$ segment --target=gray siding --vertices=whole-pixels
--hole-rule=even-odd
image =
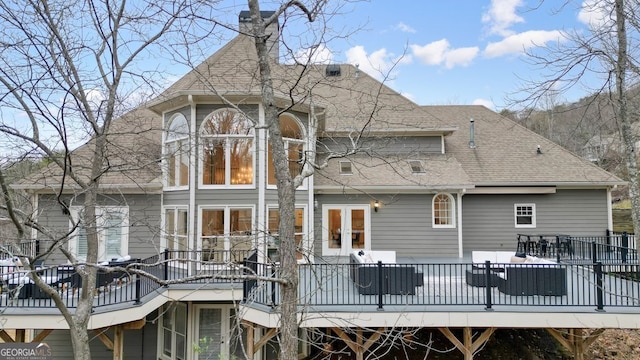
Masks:
[[[602,189],[595,190],[558,190],[556,194],[532,195],[463,195],[463,247],[465,254],[474,250],[506,250],[511,251],[516,249],[516,234],[520,233],[529,234],[547,234],[604,235],[608,223],[606,190]],[[515,203],[533,203],[536,207],[536,228],[515,228],[514,207]]]
[[[137,330],[124,330],[124,345],[123,358],[126,360],[150,360],[157,359],[156,355],[157,349],[157,326],[151,323],[147,323],[144,328]],[[69,330],[53,330],[44,340],[51,348],[53,353],[53,357],[57,360],[74,360]],[[92,330],[89,334],[92,359],[99,360],[113,360],[113,351],[109,350],[95,334]],[[109,338],[113,340],[113,331],[109,330],[105,333]]]
[[[457,228],[432,228],[432,199],[435,194],[413,194],[409,195],[374,195],[383,205],[378,212],[371,211],[371,250],[395,250],[398,257],[411,257],[418,258],[442,256],[457,256],[458,251]],[[322,204],[329,204],[370,205],[374,199],[370,196],[352,195],[316,195],[320,207],[315,213],[315,253],[321,256],[322,248]]]
[[[191,115],[190,112],[190,106],[186,106],[179,109],[169,112],[165,115],[165,123],[175,114],[179,113],[183,115],[187,120],[187,122]],[[188,122],[189,124],[190,126],[190,122]]]
[[[160,240],[160,230],[161,198],[159,194],[136,195],[115,195],[101,196],[98,201],[98,205],[128,206],[129,210],[129,254],[133,257],[146,258],[156,253],[156,248]],[[69,217],[63,213],[54,195],[42,195],[39,199],[39,211],[38,220],[48,230],[60,237],[64,236],[69,230]],[[61,253],[54,253],[46,262],[58,263],[67,262]],[[78,197],[72,200],[66,199],[71,205],[82,205],[82,198]],[[43,236],[39,234],[39,239],[46,240]]]

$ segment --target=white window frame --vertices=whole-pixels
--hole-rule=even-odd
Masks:
[[[308,257],[310,248],[309,249],[308,226],[307,221],[308,217],[306,205],[301,205],[295,204],[295,210],[302,210],[302,230],[294,232],[294,236],[301,236],[302,238],[300,244],[302,256],[302,259],[298,259],[298,262],[305,262]],[[278,204],[267,205],[267,210],[266,215],[267,219],[266,223],[267,239],[267,248],[279,248],[279,241],[276,241],[275,237],[279,236],[279,229],[270,229],[270,220],[269,216],[271,210],[278,210]]]
[[[306,130],[300,120],[295,116],[289,113],[283,113],[279,117],[287,116],[293,119],[297,124],[302,134],[302,139],[297,139],[293,138],[283,137],[284,147],[286,153],[288,154],[289,144],[302,145],[303,147],[303,152],[307,152]],[[265,164],[264,169],[266,169],[266,184],[268,189],[276,189],[278,185],[274,184],[269,184],[269,164]],[[296,190],[307,190],[307,179],[306,177],[302,183]],[[269,136],[267,132],[267,149],[269,149]],[[268,154],[265,158],[265,162],[269,162],[269,157]]]
[[[231,242],[233,236],[243,236],[241,235],[235,235],[230,233],[231,221],[231,210],[251,210],[251,234],[247,234],[251,242],[252,247],[256,246],[256,210],[254,205],[202,205],[198,207],[198,230],[197,243],[196,245],[197,251],[202,251],[203,234],[203,214],[205,210],[222,210],[224,214],[224,231],[222,235],[219,236],[223,238],[223,244],[226,254],[229,255],[228,251],[231,250]]]
[[[216,114],[224,111],[228,111],[238,113],[236,110],[228,108],[222,108],[214,111],[207,115],[201,125],[198,134],[199,138],[198,155],[198,187],[204,189],[219,189],[223,188],[238,189],[256,189],[256,168],[256,141],[257,141],[255,129],[252,128],[251,135],[223,134],[213,135],[203,135],[203,130],[210,117],[216,116]],[[204,184],[203,180],[204,156],[204,143],[209,139],[218,139],[224,141],[225,161],[225,184]],[[252,182],[249,184],[231,184],[231,142],[228,140],[251,140],[252,144],[250,148],[252,172]]]
[[[184,190],[189,188],[189,184],[190,178],[189,173],[192,168],[190,164],[190,158],[189,124],[186,118],[183,114],[178,113],[173,115],[167,124],[163,139],[164,139],[163,149],[164,173],[163,179],[165,190]],[[181,175],[180,169],[182,157],[186,157],[188,171],[186,184],[170,186],[169,171],[170,157],[175,157],[174,180],[174,184],[179,184]],[[173,134],[169,132],[171,125],[176,121],[183,121],[186,126],[186,134],[179,133],[173,138],[171,138]],[[174,154],[169,153],[168,146],[172,144],[177,144],[176,153]]]
[[[456,207],[455,198],[451,194],[447,193],[436,193],[432,198],[432,212],[431,216],[432,220],[432,228],[456,228]],[[446,196],[449,201],[448,213],[450,214],[450,224],[436,224],[436,211],[435,207],[436,203],[436,199],[440,196]]]
[[[536,203],[515,203],[514,206],[514,222],[515,228],[536,228]],[[531,216],[532,224],[518,224],[518,218],[519,216],[518,208],[530,208],[532,214],[528,215],[519,215],[521,216]]]
[[[189,210],[187,206],[163,206],[163,220],[162,224],[163,228],[163,233],[162,246],[167,249],[169,248],[169,244],[167,239],[170,237],[174,239],[174,242],[178,237],[183,237],[185,241],[185,249],[183,250],[188,250],[190,248],[189,239],[190,239],[189,232]],[[179,217],[179,211],[186,211],[187,223],[187,231],[186,235],[178,235]],[[166,214],[170,211],[174,213],[174,222],[173,227],[174,231],[172,234],[168,233],[168,229],[166,227]],[[180,250],[175,247],[178,243],[174,243],[173,251],[174,250]]]
[[[120,258],[128,255],[129,215],[129,208],[126,206],[96,206],[96,222],[98,234],[99,249],[98,257],[98,261],[111,260],[107,257],[107,251],[105,235],[105,218],[102,216],[105,212],[110,213],[118,213],[122,214],[122,222],[120,228],[121,233],[120,248]],[[71,234],[68,244],[68,250],[80,260],[85,261],[86,257],[80,257],[77,252],[78,250],[78,237],[79,225]],[[80,215],[84,208],[83,206],[72,206],[70,209],[71,218],[69,221],[69,228],[73,229],[75,225],[80,221]]]
[[[177,302],[172,303],[167,303],[161,307],[161,315],[159,316],[158,329],[158,337],[157,350],[158,358],[164,360],[180,360],[188,358],[189,350],[190,345],[188,341],[189,337],[188,335],[189,329],[189,308],[185,303]],[[167,329],[171,332],[171,351],[171,355],[166,355],[164,352],[164,344],[166,340],[164,334],[164,315],[167,310],[171,312],[170,316],[172,317],[172,325],[171,329]],[[176,329],[176,311],[179,307],[183,308],[186,316],[183,320],[185,324],[184,334],[180,334]],[[176,333],[184,336],[185,346],[185,352],[179,357],[176,353]]]

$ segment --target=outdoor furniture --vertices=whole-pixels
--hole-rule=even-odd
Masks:
[[[486,270],[482,269],[470,269],[466,271],[466,283],[471,286],[478,287],[487,287],[486,274]],[[489,278],[489,287],[496,287],[498,284],[498,277],[496,273],[492,271]]]
[[[395,251],[368,251],[361,250],[350,253],[351,266],[351,278],[354,282],[359,293],[363,295],[390,294],[415,294],[416,286],[424,286],[424,278],[422,273],[416,271],[414,266],[398,264],[396,264]],[[382,262],[381,267],[377,262]]]

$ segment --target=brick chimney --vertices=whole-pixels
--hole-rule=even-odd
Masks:
[[[269,35],[268,42],[267,46],[268,46],[270,56],[275,62],[279,62],[279,21],[276,21],[268,26],[266,30],[266,34]],[[250,11],[245,10],[240,12],[239,17],[239,30],[241,33],[250,34],[252,33],[252,29],[251,16]],[[267,18],[271,16],[276,12],[273,11],[261,11],[260,14],[263,19]]]

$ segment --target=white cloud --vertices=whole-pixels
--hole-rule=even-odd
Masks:
[[[495,108],[495,104],[492,101],[480,98],[476,99],[471,103],[474,105],[481,105],[486,107],[490,109],[494,109]]]
[[[595,0],[586,0],[582,2],[580,10],[578,14],[578,20],[583,23],[590,26],[593,29],[597,29],[607,25],[612,25],[615,14],[612,10],[610,5],[606,2]]]
[[[377,50],[370,54],[367,53],[363,46],[359,45],[349,49],[346,52],[347,62],[351,64],[358,64],[360,69],[364,71],[368,74],[376,78],[380,79],[386,76],[395,64],[407,64],[412,62],[412,56],[397,56],[394,54],[389,52],[384,48]]]
[[[416,45],[410,45],[413,55],[426,65],[437,65],[444,64],[447,69],[450,69],[456,66],[468,66],[478,54],[479,50],[477,47],[472,47],[451,49],[449,43],[445,38],[425,45],[424,46]]]
[[[404,22],[401,22],[394,26],[394,29],[399,30],[403,32],[412,33],[416,33],[416,30],[408,25],[403,23]]]
[[[299,49],[294,56],[296,61],[303,64],[313,63],[314,64],[329,64],[333,62],[333,54],[330,49],[323,44],[318,45],[310,48],[303,49]]]
[[[489,8],[485,14],[482,15],[482,22],[488,24],[490,28],[489,31],[492,34],[497,34],[503,36],[508,36],[514,33],[509,28],[514,24],[524,22],[524,19],[515,12],[517,8],[523,5],[523,0],[492,0]]]
[[[498,42],[489,43],[484,51],[484,55],[491,58],[512,54],[519,54],[532,47],[542,46],[551,41],[563,41],[565,37],[563,32],[558,30],[548,31],[536,30],[538,31],[529,31],[509,36]]]

